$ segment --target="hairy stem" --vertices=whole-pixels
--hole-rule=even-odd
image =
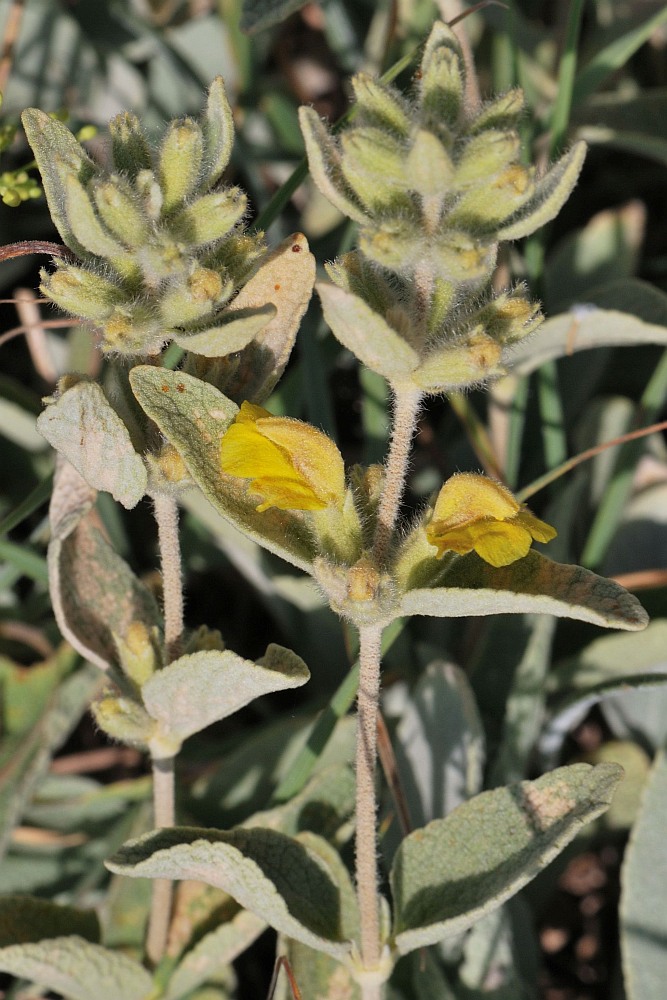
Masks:
[[[180,655],[183,629],[183,597],[180,546],[178,527],[178,505],[172,497],[154,496],[154,515],[157,523],[163,585],[163,604],[165,635],[166,662],[169,663]]]
[[[151,966],[156,966],[163,957],[166,947],[171,919],[173,895],[173,882],[168,879],[154,879],[152,885],[151,908],[146,943],[146,954]],[[152,759],[154,822],[156,828],[173,826],[175,822],[175,804],[174,757]]]
[[[172,497],[154,496],[154,513],[157,525],[163,583],[163,608],[165,628],[165,659],[168,664],[180,655],[183,635],[183,599],[180,542],[178,528],[178,509],[176,501]],[[153,883],[151,907],[146,946],[147,958],[153,967],[160,961],[165,952],[171,918],[173,891],[173,883],[166,879],[156,879]],[[173,826],[175,821],[175,799],[174,757],[152,757],[154,824],[156,828]]]
[[[411,445],[422,395],[416,387],[395,388],[393,430],[391,443],[385,469],[385,484],[378,510],[378,517],[373,549],[377,564],[381,565],[385,559],[391,542],[405,484]]]
[[[378,966],[380,957],[376,823],[375,767],[377,752],[377,721],[380,685],[381,628],[376,626],[360,627],[360,674],[357,704],[356,787],[356,880],[361,929],[361,957],[363,968],[372,969]]]

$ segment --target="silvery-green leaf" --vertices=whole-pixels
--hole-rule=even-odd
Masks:
[[[210,187],[218,181],[227,165],[231,156],[234,137],[234,126],[232,114],[226,95],[223,78],[218,75],[212,82],[208,92],[206,108],[201,122],[204,139],[204,162],[205,178],[202,187]]]
[[[340,164],[340,155],[333,139],[326,126],[313,108],[302,106],[299,110],[299,120],[306,148],[311,176],[322,194],[342,213],[357,222],[364,223],[367,219],[366,215],[354,198],[343,177]]]
[[[22,115],[22,123],[39,168],[52,220],[66,245],[81,257],[86,258],[91,256],[75,236],[67,211],[66,178],[72,175],[85,183],[96,171],[94,163],[69,130],[62,124],[37,108],[27,108]]]
[[[269,693],[299,687],[308,681],[310,674],[304,662],[294,652],[272,643],[262,659],[256,662],[246,660],[229,650],[202,651],[182,656],[154,674],[141,689],[143,702],[151,717],[159,721],[166,732],[182,740],[237,711],[255,699]]]
[[[621,628],[631,631],[643,629],[648,622],[648,616],[636,598],[622,587],[581,567],[556,563],[532,550],[527,556],[504,568],[493,568],[474,554],[456,558],[446,572],[443,586],[408,590],[401,600],[400,615],[432,615],[438,617],[476,616],[503,613],[526,613],[549,614],[581,620],[605,627]]]
[[[396,856],[391,875],[395,913],[394,940],[401,955],[463,931],[521,889],[571,841],[582,826],[607,809],[615,788],[622,776],[622,768],[613,764],[576,764],[550,772],[533,782],[523,782],[482,793],[460,806],[444,819],[437,820],[405,837]]]
[[[221,357],[242,350],[275,316],[277,311],[274,305],[268,302],[264,307],[226,312],[217,326],[192,333],[174,333],[173,338],[177,344],[186,350],[209,358]]]
[[[88,1000],[92,997],[118,998],[124,1000],[146,1000],[152,990],[152,977],[139,963],[118,952],[114,952],[73,935],[43,940],[38,943],[16,945],[0,949],[0,970],[38,984],[62,994],[70,1000]]]
[[[100,529],[100,523],[92,507],[96,495],[68,462],[59,459],[49,513],[52,536],[48,552],[49,586],[55,616],[63,636],[87,659],[104,670],[117,660],[117,649],[114,636],[124,639],[131,624],[140,620],[148,628],[160,625],[160,617],[154,597],[111,546]]]
[[[219,887],[279,931],[340,960],[349,954],[351,945],[343,930],[344,910],[341,906],[341,893],[345,888],[338,885],[330,867],[311,846],[315,835],[294,838],[266,829],[239,829],[224,831],[183,828],[173,828],[155,831],[124,846],[106,863],[109,870],[132,877],[194,879]]]
[[[667,950],[664,945],[667,934],[667,911],[664,906],[665,832],[667,821],[667,757],[663,749],[657,755],[644,793],[639,815],[627,846],[621,875],[620,930],[624,983],[628,1000],[656,1000],[664,994],[667,971]]]
[[[48,404],[37,420],[37,428],[43,436],[79,473],[94,490],[110,492],[116,500],[129,510],[140,501],[147,489],[147,473],[142,457],[135,451],[128,431],[121,419],[107,400],[100,385],[94,382],[82,381],[66,390],[55,402]]]
[[[582,304],[564,313],[546,320],[535,333],[514,347],[510,356],[513,375],[527,375],[547,362],[579,352],[605,346],[635,346],[641,344],[653,344],[667,346],[667,315],[660,316],[657,322],[647,322],[634,315],[611,308],[599,308],[594,304]],[[626,294],[633,290],[637,295],[639,282],[623,282],[618,284],[620,296],[627,287]],[[667,299],[663,294],[660,299]]]
[[[170,978],[167,988],[162,1000],[177,1000],[189,996],[196,987],[214,978],[224,966],[228,965],[247,949],[266,928],[266,922],[248,910],[237,910],[234,916],[221,923],[212,931],[201,938],[185,955]]]
[[[576,184],[586,155],[587,147],[583,141],[579,141],[559,160],[537,184],[535,192],[529,202],[518,211],[515,216],[502,225],[496,232],[497,240],[516,240],[532,233],[553,219],[567,200]]]
[[[324,283],[317,283],[317,291],[321,298],[325,320],[338,340],[370,369],[390,380],[406,380],[419,364],[420,357],[416,350],[378,313],[374,312],[361,298],[335,285]]]

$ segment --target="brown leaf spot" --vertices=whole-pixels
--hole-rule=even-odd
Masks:
[[[538,788],[528,785],[523,787],[522,805],[535,825],[541,830],[546,830],[554,823],[568,814],[575,807],[576,802],[570,795],[566,784],[561,782],[552,787]]]

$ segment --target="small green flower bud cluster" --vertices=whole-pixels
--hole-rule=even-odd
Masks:
[[[457,38],[445,24],[437,23],[426,45],[410,101],[393,88],[360,73],[352,82],[357,105],[351,123],[337,136],[332,135],[311,108],[301,108],[301,121],[313,179],[328,199],[359,225],[359,249],[328,268],[331,279],[345,294],[337,297],[321,287],[325,316],[335,335],[365,363],[397,385],[404,382],[430,394],[468,387],[505,373],[508,347],[537,327],[540,312],[527,301],[521,287],[492,299],[490,289],[499,240],[523,237],[553,218],[571,191],[583,162],[585,147],[579,143],[543,177],[522,162],[517,122],[524,106],[521,91],[514,90],[486,104],[475,106],[466,98],[466,70]],[[364,324],[367,334],[358,336],[352,328]]]
[[[42,272],[41,291],[64,310],[95,325],[100,330],[102,349],[108,352],[135,355],[155,355],[172,339],[188,350],[190,336],[207,342],[206,353],[224,355],[228,327],[221,323],[227,304],[248,276],[254,262],[264,251],[262,236],[249,236],[241,226],[248,202],[244,193],[236,187],[220,187],[219,181],[230,157],[234,125],[221,78],[213,81],[201,121],[186,118],[169,123],[157,153],[152,153],[136,115],[123,112],[110,123],[112,168],[106,172],[97,166],[65,127],[34,108],[25,112],[22,120],[41,172],[52,217],[66,245],[79,259],[77,263],[57,260],[55,273]]]

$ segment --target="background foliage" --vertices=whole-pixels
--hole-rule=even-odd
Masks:
[[[545,618],[415,619],[394,638],[385,660],[385,710],[410,815],[417,826],[461,802],[484,773],[487,787],[538,774],[560,763],[621,761],[628,775],[608,814],[494,919],[479,925],[468,940],[426,954],[433,995],[572,998],[657,997],[667,969],[664,917],[656,916],[652,942],[634,932],[648,911],[665,912],[655,871],[664,802],[665,675],[666,453],[662,432],[602,453],[546,487],[530,504],[560,530],[552,557],[580,563],[636,588],[655,621],[644,634],[600,637],[593,627]],[[583,136],[591,145],[579,185],[554,224],[504,255],[500,283],[526,278],[550,318],[539,335],[541,368],[518,348],[516,374],[485,394],[434,402],[422,416],[406,501],[417,509],[454,470],[487,468],[519,489],[588,448],[665,417],[667,318],[667,11],[660,2],[583,2],[578,38],[570,34],[568,5],[529,1],[487,8],[466,20],[484,94],[521,84],[531,109],[524,122],[524,142],[545,157]],[[389,3],[329,0],[321,6],[218,0],[124,0],[5,3],[0,14],[10,51],[0,68],[3,126],[10,127],[25,106],[68,113],[70,127],[99,126],[88,149],[104,160],[106,120],[129,107],[154,134],[167,118],[198,112],[212,77],[224,76],[238,131],[228,180],[244,188],[271,245],[302,229],[320,265],[352,244],[354,233],[306,180],[278,212],[273,199],[304,155],[296,108],[306,102],[334,121],[348,108],[347,78],[361,68],[380,74],[419,45],[436,16],[455,17],[460,8],[417,0]],[[41,401],[65,371],[99,374],[101,362],[91,332],[70,326],[25,293],[22,304],[3,303],[0,346],[0,844],[0,893],[26,892],[83,907],[102,906],[105,945],[136,951],[141,944],[148,883],[108,876],[102,860],[149,825],[149,786],[141,753],[106,744],[85,713],[99,677],[61,644],[46,590],[45,512],[54,455],[34,428]],[[331,701],[355,658],[354,640],[308,582],[226,526],[201,498],[187,501],[183,524],[188,620],[218,627],[235,652],[254,659],[273,641],[293,648],[311,667],[312,680],[300,692],[274,695],[187,741],[181,763],[181,812],[192,824],[229,827],[288,795],[287,779],[316,712],[327,706],[344,715],[345,690]],[[348,462],[381,460],[388,442],[385,382],[359,367],[327,332],[315,302],[307,314],[289,370],[268,404],[271,411],[305,418],[336,437]],[[98,511],[118,551],[155,588],[155,543],[149,510],[123,511],[102,493]],[[230,969],[222,945],[210,967],[210,997],[265,995],[273,961],[273,939],[267,933]],[[31,184],[19,208],[0,204],[2,242],[58,238]],[[212,889],[209,901],[181,899],[183,925],[170,953],[203,938],[221,904]],[[38,285],[35,257],[5,260],[0,275],[4,300]],[[316,769],[350,760],[351,728],[343,718]],[[2,152],[4,172],[21,170],[31,157],[21,135]],[[625,975],[616,931],[621,857],[633,824],[620,919]],[[390,858],[397,843],[395,808],[387,795],[383,850]],[[310,962],[293,947],[291,955],[306,997]],[[630,316],[596,326],[597,307],[622,311]],[[178,996],[198,995],[199,982],[185,978]],[[411,994],[414,967],[405,968],[402,996]],[[568,73],[574,73],[571,109],[563,102]],[[21,177],[0,177],[7,190],[20,189]],[[397,80],[409,86],[410,67]]]

